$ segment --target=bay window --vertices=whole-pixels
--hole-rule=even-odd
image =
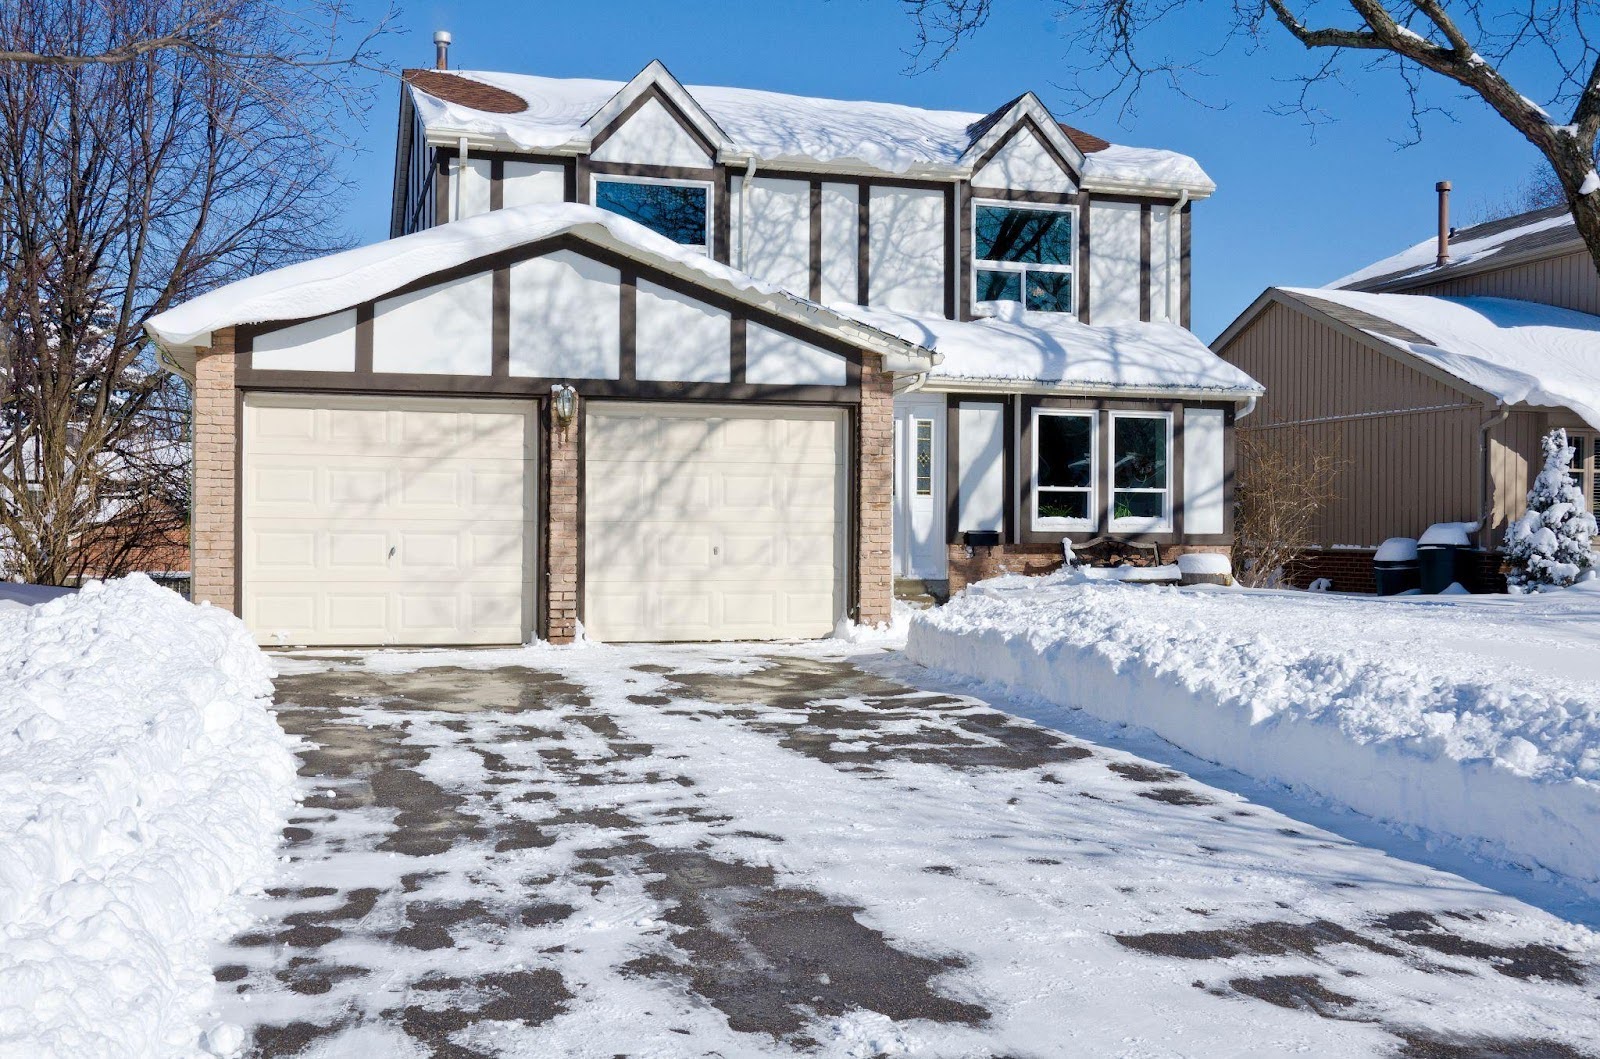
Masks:
[[[1027,311],[1074,313],[1074,207],[1018,207],[982,202],[974,204],[974,299],[979,302],[1007,301],[1020,302]]]
[[[1096,482],[1098,465],[1096,413],[1037,409],[1034,413],[1032,427],[1034,480],[1033,499],[1033,527],[1038,530],[1094,530],[1097,521]]]
[[[593,183],[593,205],[633,220],[679,244],[707,252],[710,244],[710,185],[702,183],[681,183],[651,180],[596,177]]]
[[[1170,455],[1172,444],[1172,418],[1166,413],[1111,412],[1112,506],[1110,528],[1113,532],[1150,532],[1171,530],[1171,492]]]

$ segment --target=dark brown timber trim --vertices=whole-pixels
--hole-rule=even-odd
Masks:
[[[1185,205],[1182,212],[1180,226],[1181,230],[1180,299],[1181,325],[1186,328],[1191,326],[1191,211],[1192,203]]]
[[[1152,207],[1148,204],[1142,204],[1140,215],[1140,277],[1139,281],[1140,317],[1141,322],[1150,322],[1152,314],[1152,291],[1151,287],[1152,273]]]
[[[711,183],[714,188],[718,181],[718,170],[714,168],[680,167],[625,163],[609,163],[589,159],[586,166],[595,176],[636,177]]]
[[[809,189],[809,295],[812,301],[822,302],[822,184],[821,180],[812,180]]]
[[[536,428],[538,439],[538,454],[536,517],[537,551],[534,584],[536,615],[536,636],[547,641],[549,637],[549,619],[550,541],[549,536],[551,487],[553,415],[550,399],[547,394],[535,398]]]
[[[1076,264],[1078,296],[1078,317],[1081,322],[1087,324],[1091,322],[1090,304],[1091,294],[1091,199],[1087,192],[1079,192],[1077,197],[1078,207],[1078,260]]]
[[[237,618],[245,619],[245,583],[243,575],[243,555],[245,548],[244,536],[245,480],[243,466],[248,439],[245,429],[245,392],[236,383],[234,397],[235,426],[233,548],[234,597],[232,611]]]
[[[1080,193],[1071,191],[1066,193],[1009,189],[1000,189],[971,186],[971,196],[978,199],[1047,205],[1072,205],[1078,202]]]
[[[490,192],[490,211],[504,209],[504,160],[500,158],[490,158],[491,179]]]
[[[456,155],[456,151],[452,149],[436,148],[434,161],[435,165],[434,182],[434,211],[433,224],[438,225],[448,222],[450,218],[450,198],[451,188],[450,174],[451,166]]]
[[[737,386],[746,384],[747,372],[747,320],[742,316],[735,315],[730,318],[730,384]]]
[[[591,204],[590,164],[586,156],[580,156],[574,160],[573,173],[573,201],[584,204]]]
[[[946,466],[946,544],[960,543],[959,519],[960,459],[959,445],[960,441],[959,416],[962,399],[956,395],[947,395],[945,410],[945,450],[944,455]]]
[[[957,264],[959,289],[959,319],[972,321],[975,296],[975,279],[973,262],[975,258],[974,206],[974,193],[970,185],[962,183],[958,191],[959,229],[959,251]]]
[[[576,431],[576,537],[574,544],[576,551],[576,579],[574,589],[574,608],[577,621],[581,624],[586,614],[585,601],[587,590],[586,567],[586,488],[587,484],[586,461],[586,445],[588,410],[586,400],[579,400],[575,418],[571,428]]]
[[[732,183],[733,171],[731,167],[722,166],[715,181],[717,205],[713,212],[713,253],[714,259],[725,264],[731,264],[731,225]]]
[[[869,304],[870,292],[870,186],[863,181],[858,187],[858,257],[857,304],[865,306]]]
[[[1017,428],[1017,401],[1013,395],[1003,395],[1003,417],[1004,489],[1004,540],[1011,542],[1018,540],[1020,520],[1017,508],[1017,493],[1018,469],[1021,456],[1016,450]]]
[[[730,383],[709,383],[602,380],[549,377],[517,377],[467,376],[382,373],[359,377],[343,372],[291,371],[253,371],[236,381],[239,388],[250,391],[319,394],[464,397],[468,396],[537,398],[558,383],[571,384],[583,399],[731,403],[744,402],[842,405],[858,399],[859,366],[847,366],[847,382],[845,386]]]
[[[637,379],[637,328],[638,278],[636,273],[626,270],[621,273],[619,305],[620,315],[619,323],[620,335],[619,383],[635,383]]]
[[[944,199],[944,253],[943,268],[945,293],[944,304],[944,316],[948,319],[958,319],[958,289],[960,268],[956,257],[957,246],[958,214],[960,197],[958,184],[946,185]]]
[[[372,373],[374,353],[374,327],[375,303],[369,302],[356,307],[355,324],[355,336],[354,373]],[[250,354],[253,358],[253,345],[254,335],[249,337],[252,345]],[[245,368],[254,368],[252,363]],[[236,371],[241,367],[236,363]]]

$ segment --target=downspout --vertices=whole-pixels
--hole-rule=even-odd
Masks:
[[[468,139],[464,136],[458,139],[458,153],[454,192],[454,220],[462,220],[464,189],[464,178],[468,163]]]
[[[909,382],[902,386],[897,382],[893,392],[894,397],[917,392],[923,388],[931,375],[931,370],[913,373],[909,378]]]
[[[1487,550],[1486,545],[1492,524],[1493,482],[1490,461],[1489,433],[1508,419],[1511,409],[1503,400],[1496,403],[1499,411],[1484,421],[1479,428],[1478,444],[1480,460],[1480,518],[1479,551]]]
[[[1247,400],[1242,408],[1236,411],[1234,419],[1236,423],[1252,414],[1256,408],[1259,397],[1256,395],[1251,395]]]
[[[740,189],[739,249],[738,268],[744,271],[746,264],[746,231],[749,208],[749,196],[751,184],[757,168],[757,158],[752,154],[748,159]]]
[[[1190,201],[1190,192],[1184,188],[1169,213],[1168,262],[1169,274],[1167,288],[1167,322],[1179,323],[1181,310],[1182,263],[1181,240],[1181,213]],[[1175,270],[1177,274],[1175,284],[1172,274]]]

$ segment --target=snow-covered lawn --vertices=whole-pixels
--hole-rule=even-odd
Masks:
[[[1561,873],[1600,892],[1600,592],[1578,589],[1529,597],[1413,597],[1384,600],[1314,594],[1144,587],[1069,577],[1033,580],[1011,577],[981,584],[912,623],[907,654],[925,665],[1000,684],[1116,722],[1143,726],[1188,751],[1254,777],[1296,787],[1389,822],[1467,841],[1490,856]]]
[[[1031,705],[990,695],[987,703],[881,645],[834,644],[595,647],[498,651],[336,653],[281,658],[280,719],[303,737],[307,799],[289,828],[292,862],[256,907],[258,921],[216,954],[226,1018],[252,1029],[252,1055],[327,1059],[358,1056],[675,1057],[1270,1056],[1583,1056],[1600,1037],[1600,935],[1505,895],[1273,810],[1282,790],[1232,789],[1223,773],[1142,735],[1062,710],[1057,733],[1013,716]]]
[[[209,946],[238,922],[240,891],[261,884],[275,870],[281,828],[295,801],[293,746],[269,713],[271,667],[238,620],[217,609],[193,606],[140,575],[25,606],[55,593],[12,591],[0,608],[0,1054],[9,1057],[177,1057],[229,1051],[239,1032],[215,1019]]]

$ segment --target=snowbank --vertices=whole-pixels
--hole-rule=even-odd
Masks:
[[[1142,725],[1189,751],[1260,779],[1299,787],[1386,821],[1460,837],[1494,857],[1553,870],[1588,883],[1600,881],[1600,676],[1592,662],[1592,644],[1600,632],[1600,599],[1589,593],[1561,593],[1537,604],[1503,597],[1429,597],[1428,602],[1363,601],[1309,594],[1164,589],[1097,582],[1027,585],[1013,579],[974,586],[945,607],[914,618],[906,651],[924,665],[1013,686],[1114,722]]]
[[[193,606],[140,574],[25,609],[0,610],[0,859],[0,1056],[161,1056],[201,1055],[201,1032],[226,1041],[229,1028],[205,1025],[212,987],[208,947],[237,923],[236,895],[263,882],[275,865],[278,837],[292,803],[296,768],[289,741],[269,712],[271,667],[238,620],[216,608]]]

